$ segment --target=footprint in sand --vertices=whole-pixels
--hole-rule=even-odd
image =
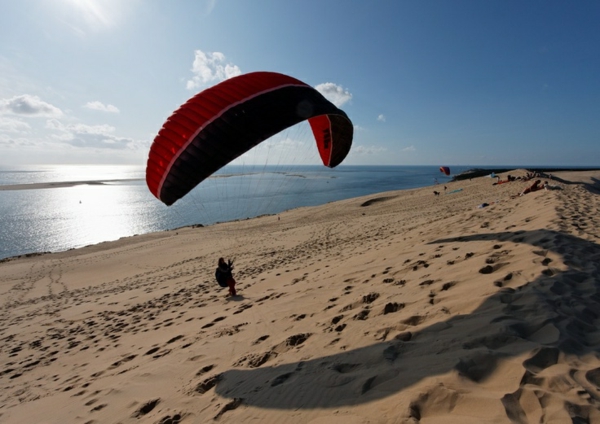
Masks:
[[[210,371],[216,367],[216,365],[212,364],[214,365],[208,365],[200,369],[196,374],[196,376],[199,376],[204,374]]]
[[[406,304],[402,303],[392,302],[386,304],[383,311],[383,315],[396,312],[404,308]]]
[[[361,388],[361,395],[363,395],[377,386],[387,381],[397,377],[399,375],[399,371],[395,370],[391,370],[384,374],[380,374],[372,376],[366,379]]]
[[[171,349],[164,349],[164,350],[160,352],[152,357],[154,359],[158,359],[164,356],[165,356],[171,352]]]
[[[216,374],[206,379],[197,385],[195,389],[194,390],[196,393],[203,394],[205,393],[214,387],[215,387],[218,382],[222,379],[222,375],[220,374]]]
[[[424,268],[428,268],[430,264],[423,260],[419,260],[413,265],[412,270],[415,271],[419,270],[421,267]]]
[[[305,318],[306,318],[306,314],[300,314],[302,315],[295,316],[294,321],[299,321]],[[294,317],[293,315],[292,318]]]
[[[418,315],[414,315],[402,321],[402,323],[407,325],[414,326],[418,325],[423,322],[426,318],[426,317]]]
[[[334,331],[340,333],[338,332],[342,332],[345,329],[347,325],[344,323],[345,324],[341,324],[334,328]]]
[[[361,300],[345,306],[338,312],[343,312],[354,309],[362,304],[370,304],[380,297],[380,293],[378,293],[373,292],[363,296]]]
[[[441,289],[441,291],[446,291],[453,287],[457,284],[457,283],[453,281],[451,282],[444,283]]]
[[[363,309],[363,310],[356,314],[353,318],[355,320],[367,320],[368,316],[369,315],[371,311],[368,309]]]
[[[260,337],[251,344],[254,345],[255,345],[269,338],[271,336],[267,335],[265,335]]]
[[[513,277],[513,273],[508,273],[502,280],[498,280],[494,281],[494,285],[498,287],[503,287],[505,282],[511,281]]]
[[[243,312],[243,311],[252,307],[254,305],[250,304],[244,304],[240,306],[240,308],[236,311],[232,313],[235,314],[239,314]]]
[[[380,296],[379,293],[370,293],[362,297],[363,303],[369,304],[375,301]]]
[[[146,415],[152,411],[160,401],[159,397],[158,399],[151,400],[147,402],[134,412],[132,415],[135,418],[139,418],[145,415]]]
[[[495,268],[494,267],[490,265],[487,265],[485,266],[479,270],[479,273],[484,274],[490,274],[494,272],[495,270]]]
[[[344,315],[339,315],[335,317],[334,317],[331,322],[332,325],[334,325],[338,323],[342,318],[343,320]]]
[[[178,335],[166,342],[166,344],[169,344],[179,340],[183,338],[185,336],[181,335]]]
[[[336,364],[332,365],[331,369],[339,373],[343,374],[351,372],[361,366],[361,364],[347,363],[343,363],[339,364]]]
[[[152,348],[145,353],[144,355],[149,355],[153,354],[159,350],[160,348],[158,347],[154,347]]]
[[[287,374],[283,374],[275,378],[271,383],[271,387],[274,387],[282,384],[288,380],[293,374],[294,373],[285,373]]]
[[[285,340],[277,345],[273,346],[270,351],[257,354],[250,354],[242,357],[235,362],[233,366],[242,366],[246,364],[251,368],[258,368],[269,360],[294,348],[299,348],[311,335],[311,333],[301,333],[289,337]]]
[[[214,418],[214,420],[216,420],[220,419],[223,414],[229,411],[233,410],[237,408],[243,403],[244,399],[242,398],[235,398],[230,402],[223,406],[223,407],[219,412]]]
[[[183,418],[185,416],[182,414],[175,414],[171,416],[170,415],[162,418],[163,419],[159,420],[157,424],[179,424]]]

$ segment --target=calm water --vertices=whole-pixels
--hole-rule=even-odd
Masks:
[[[450,180],[434,166],[389,166],[384,167],[362,166],[341,166],[333,170],[320,166],[229,166],[201,184],[188,195],[168,208],[149,193],[144,178],[145,168],[128,166],[47,166],[43,167],[15,169],[0,168],[0,185],[96,180],[107,181],[101,185],[78,185],[74,187],[0,191],[0,259],[33,252],[61,251],[133,235],[176,228],[196,224],[209,225],[213,223],[277,213],[297,207],[318,205],[333,201],[391,190],[416,188],[433,185],[436,178],[441,184]],[[471,167],[452,167],[452,173],[459,173]]]

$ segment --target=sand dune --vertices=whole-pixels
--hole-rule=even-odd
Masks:
[[[107,180],[93,180],[71,181],[66,181],[43,183],[30,183],[22,184],[0,185],[0,191],[24,190],[39,189],[59,188],[72,187],[82,185],[104,185],[113,183],[143,181],[142,179],[111,179]]]
[[[66,252],[0,262],[0,422],[5,423],[250,423],[600,423],[600,171],[558,173],[550,183],[558,188],[514,197],[530,183],[518,181],[495,186],[488,176],[424,189],[382,193],[245,221],[138,236]],[[219,256],[235,257],[239,296],[229,299],[214,281],[214,269]]]

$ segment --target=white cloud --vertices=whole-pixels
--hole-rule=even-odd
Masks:
[[[376,146],[367,146],[361,145],[352,148],[351,152],[355,154],[362,155],[369,155],[386,151],[388,150],[384,147]]]
[[[212,82],[219,82],[240,75],[241,71],[239,67],[227,62],[224,54],[219,52],[204,52],[200,50],[195,50],[195,58],[191,69],[194,75],[192,79],[188,80],[186,85],[187,89],[197,89],[203,87]]]
[[[80,133],[91,134],[105,134],[114,132],[115,128],[109,125],[104,124],[102,125],[71,124],[66,125],[55,119],[51,119],[46,121],[46,128],[66,132]]]
[[[5,132],[18,133],[27,132],[31,128],[29,124],[21,120],[8,117],[0,118],[0,132]]]
[[[119,113],[120,111],[118,108],[113,105],[110,104],[106,105],[99,101],[93,101],[85,104],[84,107],[89,109],[112,113]]]
[[[377,121],[383,122],[386,122],[386,118],[383,114],[380,114],[379,116],[378,114]]]
[[[0,134],[0,146],[9,148],[32,147],[37,147],[37,142],[21,137],[17,138],[8,137],[10,136],[4,134]]]
[[[334,104],[338,107],[340,107],[352,99],[352,94],[347,90],[340,86],[333,83],[323,83],[316,86],[315,89],[320,92],[323,96]]]
[[[46,102],[42,101],[39,97],[26,94],[23,95],[15,96],[9,99],[0,100],[0,113],[5,113],[29,117],[58,117],[63,115],[62,111],[58,108]]]
[[[12,147],[13,144],[14,146],[14,140],[6,135],[1,133],[0,134],[0,145],[4,147]]]
[[[281,150],[285,152],[293,151],[297,149],[308,147],[314,148],[314,141],[310,144],[304,139],[297,139],[292,136],[284,137],[277,137],[277,136],[266,140],[256,147],[261,148],[267,150]],[[294,155],[299,152],[293,152]]]
[[[410,151],[411,152],[416,151],[416,148],[412,145],[407,147],[406,147],[401,150],[404,151],[408,151],[406,152]]]
[[[64,124],[54,118],[46,122],[46,128],[58,132],[52,136],[55,139],[77,147],[105,148],[114,149],[132,149],[144,144],[129,138],[119,137],[114,135],[115,128],[109,125]]]

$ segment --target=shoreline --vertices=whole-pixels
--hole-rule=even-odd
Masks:
[[[498,175],[519,172],[558,172],[559,175],[553,175],[552,181],[567,184],[583,184],[593,192],[600,192],[600,180],[572,183],[559,177],[563,173],[588,173],[600,170],[600,168],[573,169],[569,168],[515,168],[479,169],[475,168],[458,175],[465,177],[458,179],[453,179],[449,182],[458,182],[472,178],[487,177],[492,171]],[[107,243],[117,242],[135,237],[170,232],[192,228],[209,228],[214,226],[258,219],[265,217],[275,216],[281,214],[263,214],[255,217],[218,222],[208,225],[198,223],[156,231],[129,235],[113,240],[106,240],[96,243],[78,247],[73,247],[63,250],[32,252],[0,258],[0,264],[19,259],[66,252],[95,246]],[[79,185],[104,185],[104,183],[135,181],[145,181],[142,179],[116,179],[112,180],[90,180],[84,181],[40,183],[11,185],[0,186],[0,190],[15,190],[38,189],[71,187]],[[376,196],[374,199],[366,200],[366,205],[380,201],[382,195],[392,193],[391,197],[396,197],[399,193],[436,187],[433,183],[431,186],[390,191],[330,202],[321,205],[309,206],[310,207],[319,207],[327,204]],[[290,212],[303,207],[283,211]],[[551,179],[547,176],[542,178]]]
[[[39,250],[25,251],[25,253],[15,253],[5,257],[0,257],[0,263],[24,257],[35,256],[52,253],[58,253],[106,242],[117,241],[123,238],[138,236],[152,233],[152,232],[175,231],[179,229],[188,227],[211,226],[217,224],[221,224],[243,220],[254,219],[264,216],[270,216],[278,214],[274,213],[272,214],[260,214],[262,215],[246,218],[241,218],[231,221],[218,221],[210,224],[194,223],[186,225],[176,226],[171,227],[149,232],[137,232],[127,235],[123,235],[117,239],[99,241],[91,244],[82,244],[75,246],[65,247],[61,249],[53,250],[50,248]],[[7,185],[0,185],[0,191],[11,191],[37,189],[67,188],[82,185],[91,185],[102,186],[112,182],[144,181],[144,179],[132,178],[127,179],[108,179],[65,181],[61,182],[57,181],[46,183],[38,183]],[[244,173],[240,174],[232,174],[214,175],[210,177],[215,179],[228,178],[233,176],[246,175],[251,175],[255,173]],[[276,171],[275,173],[299,178],[304,176],[286,171]],[[335,176],[331,176],[327,178],[338,178]],[[266,173],[271,173],[274,171],[266,171]],[[320,167],[313,167],[319,169]]]

